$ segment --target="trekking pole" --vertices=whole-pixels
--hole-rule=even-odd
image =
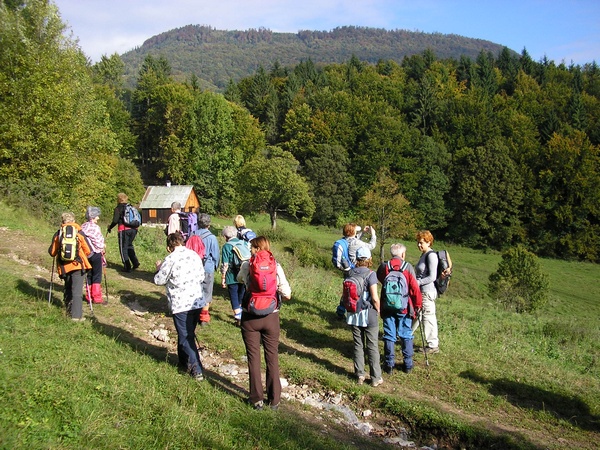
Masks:
[[[106,303],[107,305],[108,303],[108,297],[109,299],[108,292],[108,287],[106,275],[106,269],[107,263],[106,259],[104,255],[102,255],[103,274],[105,283]]]
[[[91,288],[86,278],[85,284],[86,288],[86,296],[88,300],[89,305],[91,314],[93,316],[94,314],[92,304]]]
[[[53,278],[55,265],[56,257],[53,258],[53,259],[51,275],[51,280],[48,297],[48,304],[52,303],[51,302],[52,293],[53,287]]]
[[[429,364],[427,352],[427,348],[425,342],[425,336],[421,318],[421,313],[420,311],[417,317],[419,322],[419,328],[420,326],[422,340],[423,346],[423,350],[425,357],[426,362],[426,366],[429,367]]]

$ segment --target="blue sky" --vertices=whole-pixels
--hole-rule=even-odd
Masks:
[[[322,0],[54,0],[64,21],[69,25],[82,50],[94,63],[104,54],[123,53],[143,44],[146,39],[163,32],[190,24],[211,26],[221,30],[243,30],[262,27],[278,32],[296,32],[300,30],[330,30],[347,25],[428,32],[451,33],[473,38],[485,39],[505,46],[520,53],[524,47],[535,61],[546,57],[557,62],[583,64],[594,61],[600,64],[600,0]]]

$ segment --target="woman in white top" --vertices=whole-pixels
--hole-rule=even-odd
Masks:
[[[165,285],[168,303],[172,314],[174,323],[178,336],[178,347],[179,367],[187,372],[198,381],[203,380],[203,369],[200,359],[195,339],[195,330],[199,321],[200,311],[206,302],[203,296],[202,282],[204,278],[204,270],[201,258],[197,253],[184,246],[184,238],[178,231],[167,236],[167,248],[169,255],[165,257],[164,261],[157,261],[154,282],[158,285]]]

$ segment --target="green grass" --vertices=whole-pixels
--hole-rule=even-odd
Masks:
[[[435,248],[449,248],[455,267],[449,292],[437,301],[441,353],[431,356],[429,368],[421,355],[415,357],[416,365],[410,377],[398,372],[387,378],[381,390],[355,384],[352,374],[352,344],[349,330],[334,317],[342,278],[334,270],[303,266],[290,251],[292,245],[284,240],[274,243],[274,253],[283,266],[293,288],[293,297],[281,311],[282,336],[280,355],[282,374],[292,382],[341,392],[359,408],[368,408],[411,431],[411,439],[427,444],[437,443],[452,448],[594,448],[600,437],[600,271],[598,265],[550,260],[541,260],[552,284],[549,305],[532,315],[520,315],[500,309],[486,294],[487,276],[495,270],[501,255],[436,243]],[[316,415],[290,403],[277,413],[252,411],[243,401],[244,396],[218,377],[199,385],[177,373],[164,349],[146,345],[128,329],[128,319],[109,307],[97,312],[112,323],[111,327],[95,320],[75,325],[65,320],[61,307],[47,305],[47,275],[22,267],[5,257],[0,258],[0,407],[0,448],[322,448],[367,447],[355,433],[323,434],[308,417]],[[143,227],[135,244],[144,269],[135,280],[117,275],[116,237],[109,235],[109,288],[124,301],[134,299],[150,309],[150,323],[165,316],[164,292],[151,284],[154,260],[164,256],[164,233]],[[240,361],[245,351],[238,330],[231,325],[231,313],[224,291],[216,286],[211,326],[198,332],[199,340],[211,350]],[[314,251],[325,258],[340,231],[307,227],[280,219],[278,234],[292,240],[310,239],[318,246]],[[0,224],[39,241],[45,251],[54,230],[45,224],[14,219],[18,214],[0,203]],[[249,227],[268,233],[268,216],[247,217]],[[408,242],[408,259],[414,263],[419,256],[414,242]],[[216,233],[232,221],[228,218],[213,218]],[[8,253],[7,243],[2,244],[2,253]],[[44,261],[50,270],[50,257]]]

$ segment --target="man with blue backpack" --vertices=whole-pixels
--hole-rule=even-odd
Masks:
[[[141,218],[138,211],[128,202],[128,196],[124,193],[117,194],[117,205],[114,210],[112,222],[108,225],[107,234],[117,225],[118,233],[119,250],[124,267],[122,271],[127,272],[137,269],[140,265],[139,261],[137,257],[133,243],[137,234],[137,229],[141,224]]]
[[[413,365],[413,340],[412,323],[418,311],[422,306],[422,296],[415,275],[414,267],[405,260],[406,246],[399,243],[391,245],[390,251],[392,258],[388,261],[381,263],[377,271],[377,278],[382,285],[381,296],[381,316],[383,321],[384,361],[383,371],[391,375],[395,366],[395,344],[399,336],[401,341],[403,360],[402,370],[406,373],[411,373]]]
[[[375,248],[376,244],[376,237],[374,228],[371,226],[366,226],[363,232],[370,232],[371,238],[368,243],[361,240],[362,234],[361,227],[354,223],[347,223],[343,229],[343,237],[334,242],[332,249],[332,262],[335,267],[342,271],[345,279],[348,275],[350,270],[354,268],[356,263],[356,252],[359,247],[365,247],[371,250]],[[346,311],[341,301],[336,310],[336,313],[339,319],[344,319]]]

